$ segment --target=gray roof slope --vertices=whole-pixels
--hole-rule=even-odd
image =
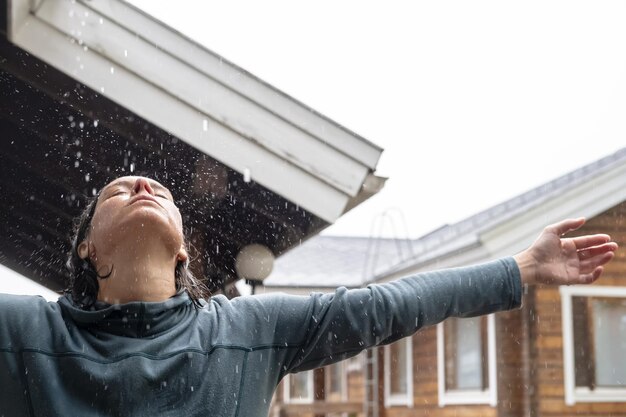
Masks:
[[[272,273],[263,283],[268,287],[326,287],[333,288],[338,286],[359,287],[363,285],[369,277],[382,273],[410,256],[410,240],[402,239],[376,239],[361,237],[316,236],[290,251],[276,260]]]
[[[393,271],[424,262],[478,242],[480,234],[562,193],[626,163],[626,147],[614,153],[469,217],[452,225],[445,225],[415,240],[374,239],[349,237],[317,236],[279,258],[276,262],[275,269],[265,282],[267,286],[317,287],[358,286],[375,281]],[[372,248],[377,245],[377,254]],[[402,253],[397,249],[402,246]],[[371,267],[374,257],[376,261]],[[369,266],[365,261],[370,260]]]

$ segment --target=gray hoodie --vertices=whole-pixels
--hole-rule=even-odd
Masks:
[[[299,296],[272,294],[227,299],[223,296],[214,296],[199,309],[194,308],[187,294],[182,292],[164,302],[135,302],[119,305],[98,304],[91,310],[78,309],[67,296],[56,302],[47,302],[41,297],[0,295],[0,416],[266,416],[275,387],[286,374],[312,369],[350,357],[369,347],[385,344],[410,335],[423,326],[435,324],[451,316],[473,316],[520,307],[521,291],[519,268],[511,257],[483,265],[419,274],[389,283],[350,290],[339,288],[334,293]]]

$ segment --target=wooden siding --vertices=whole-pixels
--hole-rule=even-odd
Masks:
[[[521,309],[496,315],[497,342],[497,352],[496,357],[498,381],[498,395],[497,416],[502,417],[517,417],[528,416],[531,398],[529,395],[530,391],[528,388],[531,384],[531,378],[528,358],[529,354],[528,345],[528,306],[526,305]]]
[[[536,358],[531,357],[531,366],[536,378],[534,389],[538,398],[531,416],[544,417],[567,417],[576,415],[593,416],[626,416],[626,403],[577,403],[572,406],[566,406],[564,396],[563,347],[561,307],[561,299],[558,288],[538,285],[535,290],[536,296],[534,301],[536,314],[533,314],[531,323],[532,331],[537,336],[531,339],[531,349],[535,351]],[[606,268],[602,278],[593,285],[610,286],[626,286],[626,201],[589,220],[585,226],[572,235],[608,233],[620,246],[615,258]]]

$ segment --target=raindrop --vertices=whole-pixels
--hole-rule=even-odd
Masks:
[[[125,48],[124,52],[124,56],[127,57],[128,56],[128,52]]]
[[[247,167],[245,167],[244,170],[244,181],[245,183],[249,183],[251,180],[251,173],[249,168]]]
[[[99,21],[100,24],[103,24],[103,18],[100,18]]]
[[[88,182],[90,181],[90,176],[88,172],[85,176],[85,181]]]
[[[104,87],[100,87],[100,89],[101,93],[104,93]]]
[[[205,133],[208,129],[208,121],[209,120],[205,119],[203,121],[203,131],[205,131]]]
[[[78,168],[80,164],[79,165],[79,161],[75,161],[74,165],[76,169],[77,168]]]
[[[98,120],[94,120],[93,125],[95,127],[97,127],[99,123],[99,122]]]
[[[129,168],[131,173],[133,173],[135,169],[135,165],[134,163],[130,163],[130,164]]]
[[[84,122],[80,121],[82,122],[79,122],[79,128],[82,129],[84,128]]]
[[[115,70],[114,67],[111,66],[110,69],[110,73],[113,74],[114,74]]]

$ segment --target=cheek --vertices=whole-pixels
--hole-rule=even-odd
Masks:
[[[106,201],[102,204],[97,206],[93,217],[91,223],[90,231],[91,239],[94,243],[103,242],[109,242],[111,239],[111,233],[115,230],[114,225],[116,220],[114,215],[116,207],[113,206],[111,201]]]
[[[96,214],[93,218],[91,223],[90,232],[90,237],[92,241],[96,244],[105,240],[109,240],[110,237],[108,236],[111,229],[110,217]]]
[[[178,210],[176,210],[173,216],[174,221],[178,232],[182,235],[183,233],[183,228],[182,219],[180,214]]]

